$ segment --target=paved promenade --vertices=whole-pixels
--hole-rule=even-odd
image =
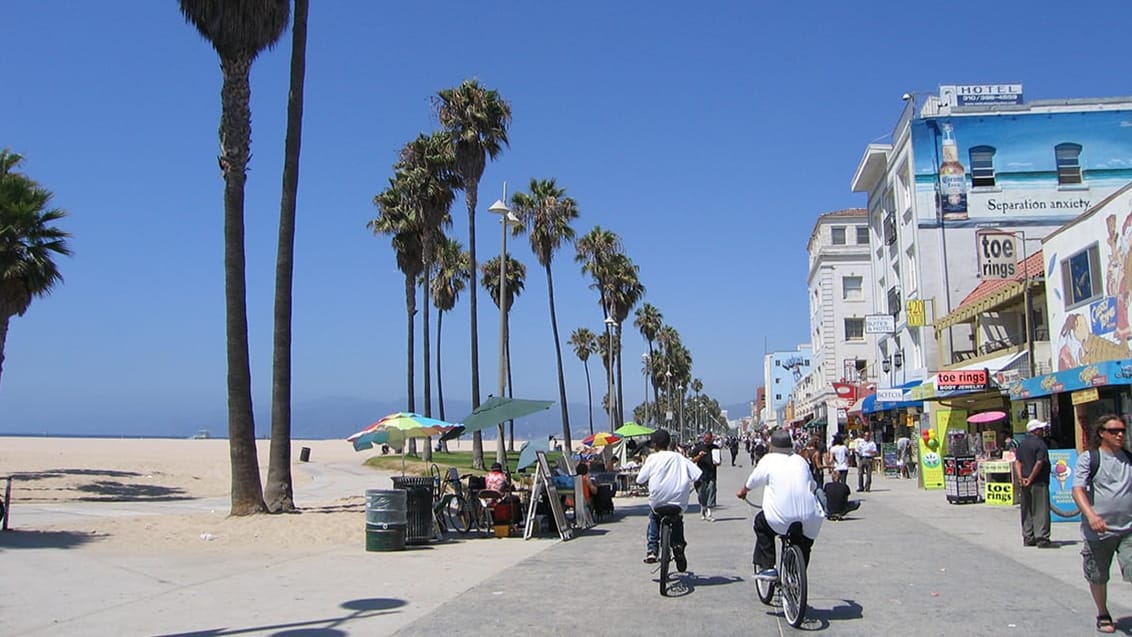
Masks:
[[[617,516],[571,541],[486,538],[445,543],[393,553],[367,553],[360,545],[281,553],[263,552],[217,562],[186,552],[172,555],[130,554],[108,561],[106,554],[51,542],[14,544],[0,533],[0,633],[7,635],[486,635],[616,635],[660,629],[667,635],[790,634],[780,614],[756,601],[750,571],[752,509],[732,496],[750,467],[720,467],[720,505],[715,523],[701,522],[695,510],[687,517],[690,574],[682,575],[672,597],[659,597],[653,567],[642,564],[646,506],[643,499],[617,498]],[[810,619],[804,629],[831,635],[1092,635],[1094,612],[1080,569],[1077,525],[1054,525],[1057,549],[1022,548],[1016,509],[947,504],[942,492],[919,492],[910,481],[877,478],[854,519],[824,525],[810,568]],[[319,475],[305,488],[318,489],[328,498],[389,485],[361,468],[312,465],[303,469]],[[131,515],[131,505],[87,505],[17,508],[17,527],[82,515]],[[1132,628],[1132,591],[1116,577],[1110,588],[1111,610],[1123,629]],[[199,509],[224,503],[199,501],[180,506]]]

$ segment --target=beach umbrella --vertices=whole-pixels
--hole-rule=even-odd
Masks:
[[[619,436],[627,438],[631,437],[651,435],[655,432],[655,430],[638,424],[633,422],[627,422],[621,427],[613,431],[613,433]]]
[[[610,432],[599,432],[583,439],[582,444],[588,446],[595,447],[599,447],[615,443],[621,441],[621,436],[609,433]]]
[[[491,397],[474,410],[454,429],[442,435],[441,440],[450,440],[456,438],[465,433],[472,433],[495,426],[506,421],[513,420],[547,409],[555,403],[553,401]]]
[[[967,423],[975,424],[990,423],[1001,419],[1006,418],[1007,414],[1002,411],[986,411],[971,416],[967,418]]]
[[[355,451],[361,451],[385,444],[402,451],[402,473],[404,473],[405,463],[403,449],[405,441],[410,438],[424,438],[447,433],[454,429],[456,425],[414,413],[400,412],[386,416],[362,430],[348,437],[347,441],[352,443]]]
[[[533,466],[537,461],[536,451],[549,452],[549,441],[544,439],[542,440],[533,440],[525,442],[520,449],[520,454],[516,470],[521,470],[529,466]]]

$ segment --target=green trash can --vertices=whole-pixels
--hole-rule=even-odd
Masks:
[[[406,491],[397,489],[391,490],[374,490],[366,490],[366,551],[389,551],[404,550],[407,524],[406,511]]]
[[[406,476],[394,476],[392,481],[395,488],[404,490],[407,495],[406,506],[407,520],[406,543],[411,544],[427,543],[434,538],[433,494],[434,480],[430,477]]]

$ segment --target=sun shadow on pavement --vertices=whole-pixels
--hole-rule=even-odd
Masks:
[[[49,548],[68,549],[77,547],[107,537],[103,535],[82,532],[9,529],[5,532],[0,532],[0,551],[8,549],[38,549]]]
[[[104,502],[139,501],[172,501],[193,499],[183,489],[150,484],[128,484],[116,481],[98,480],[92,483],[77,486],[74,490],[91,494],[76,498],[81,501]]]
[[[830,608],[821,608],[813,605],[813,599],[811,602],[806,613],[805,621],[800,629],[806,631],[822,631],[831,627],[832,622],[859,619],[863,619],[863,607],[853,600],[837,600],[843,602]]]
[[[351,633],[336,627],[345,625],[354,620],[367,619],[400,611],[395,610],[407,604],[405,600],[394,598],[364,598],[342,602],[341,607],[349,612],[339,616],[270,625],[251,626],[240,628],[230,628],[226,627],[178,633],[163,634],[158,637],[219,637],[229,635],[251,634],[271,631],[272,637],[340,637]]]

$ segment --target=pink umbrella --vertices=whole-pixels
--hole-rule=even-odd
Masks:
[[[967,418],[967,422],[971,424],[979,424],[993,422],[1004,418],[1008,415],[1002,411],[988,411],[972,415]]]

